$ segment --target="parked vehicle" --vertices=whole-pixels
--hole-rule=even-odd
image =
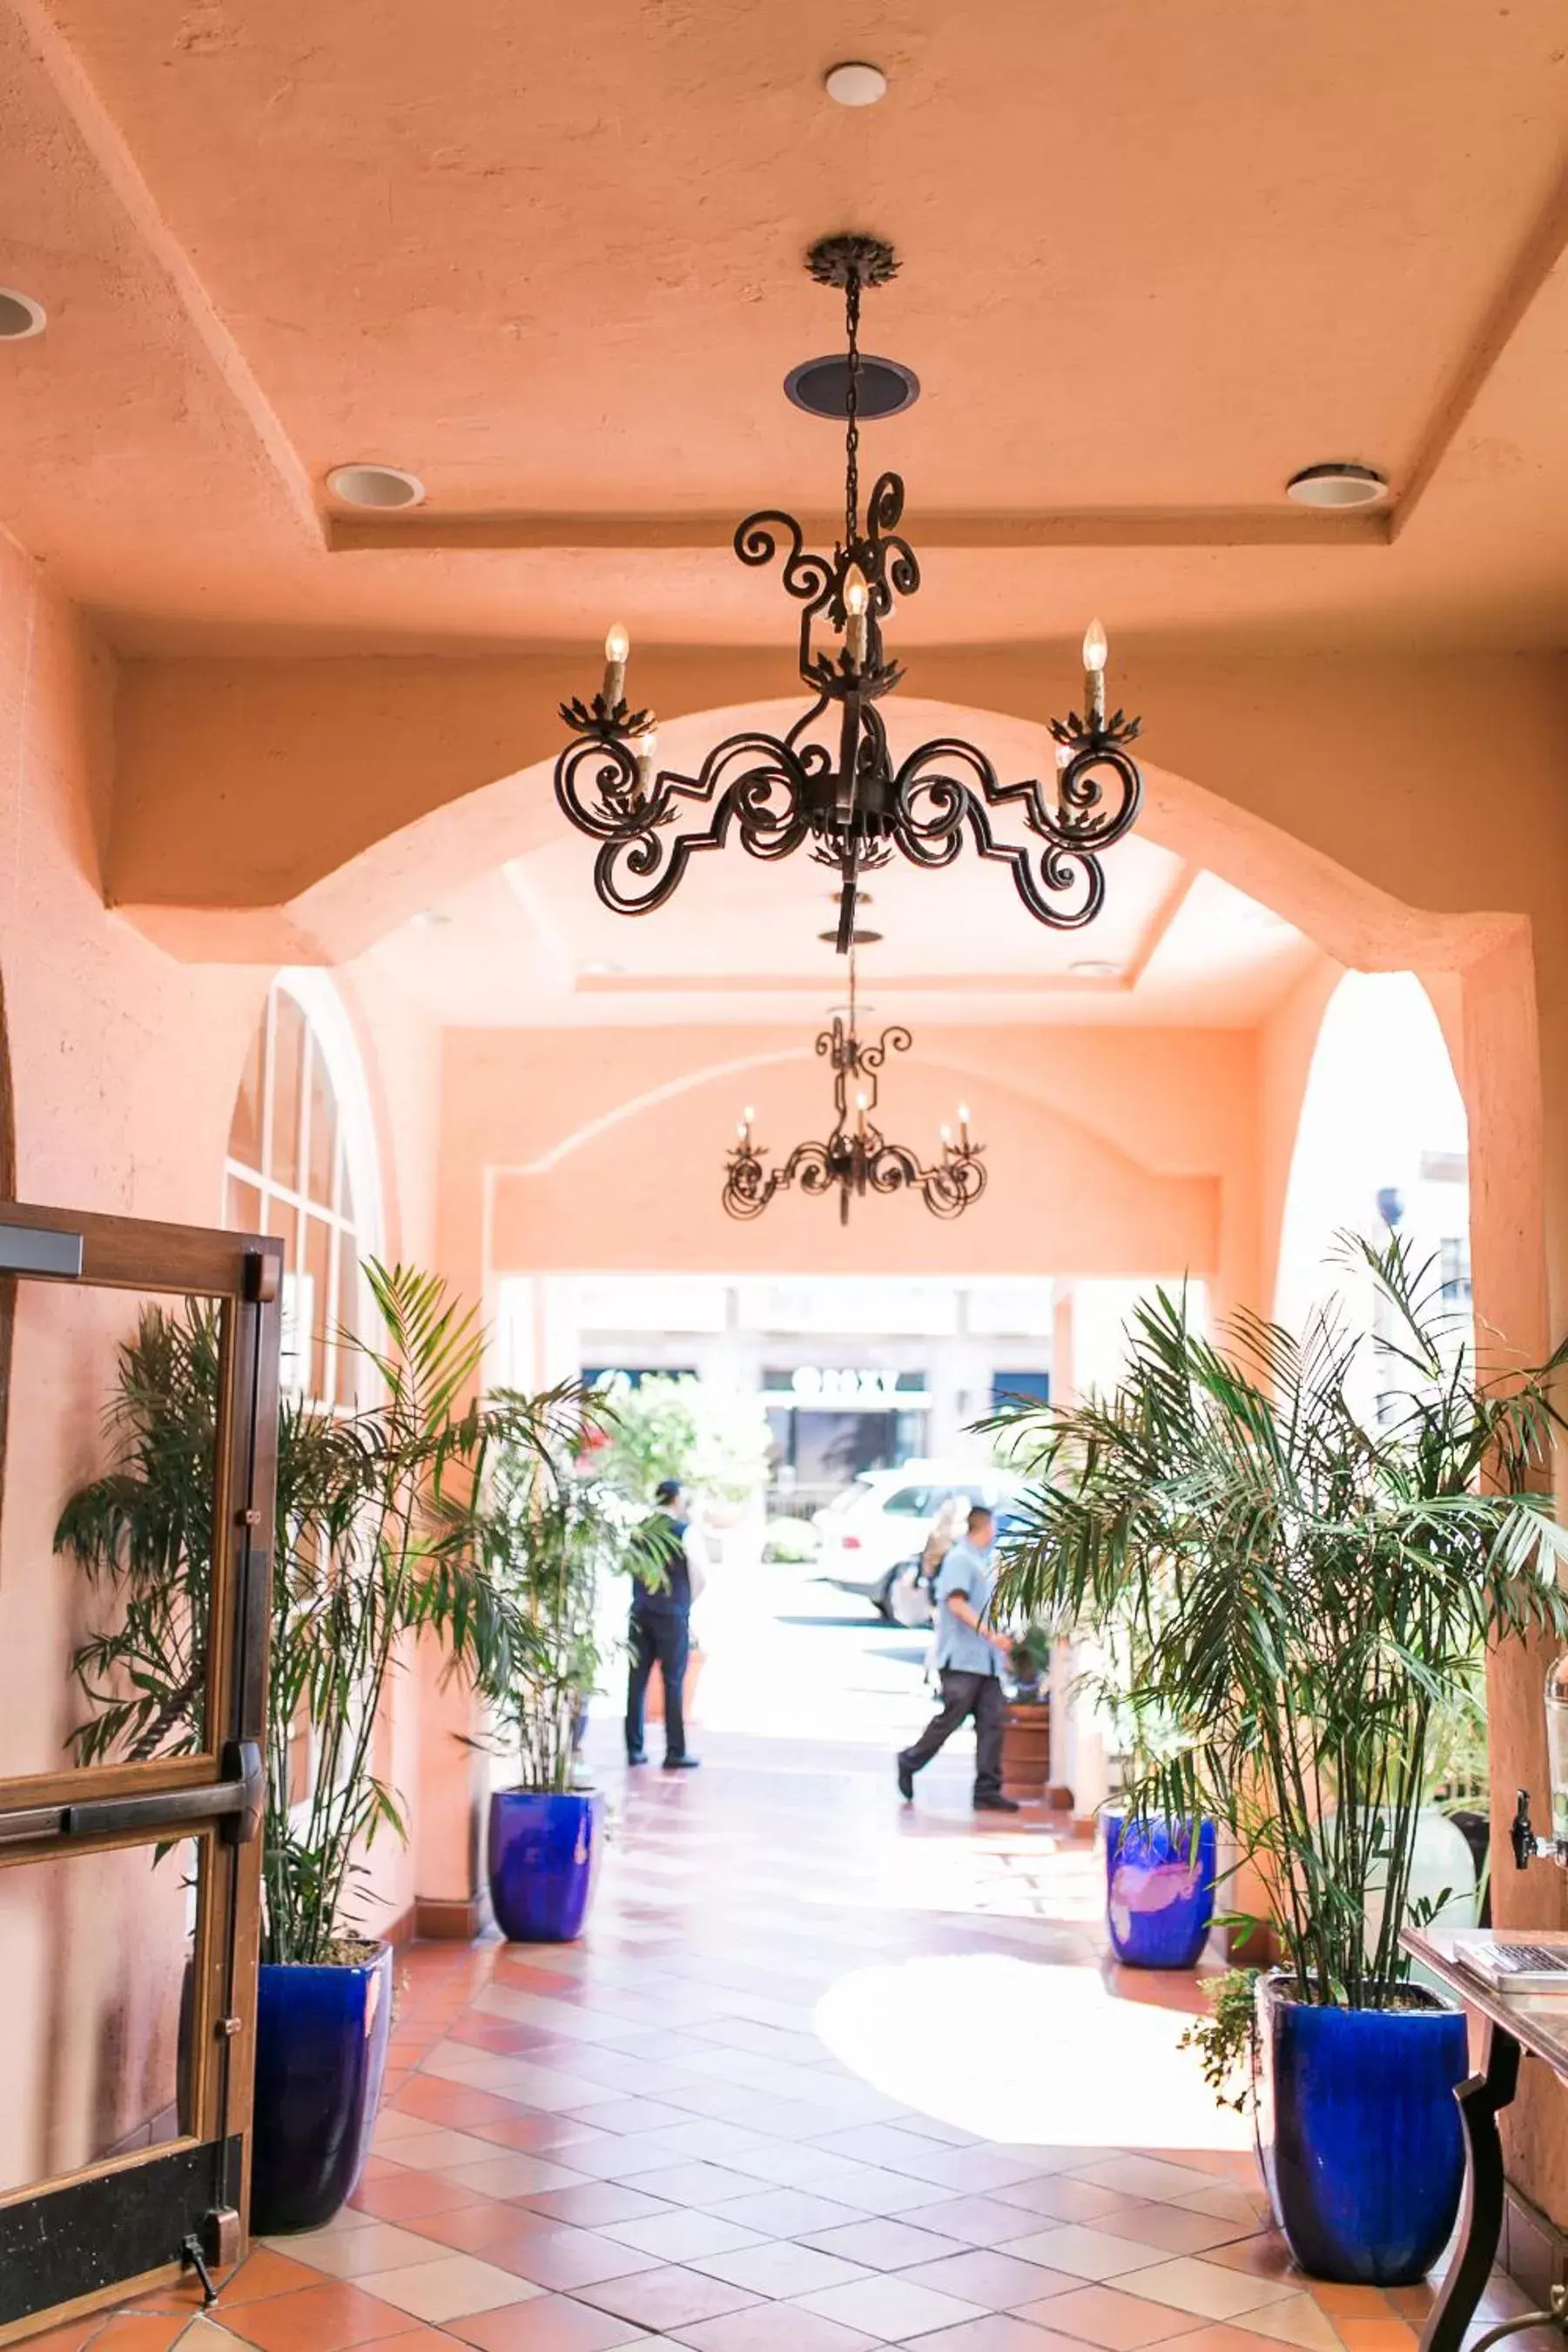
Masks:
[[[932,1459],[911,1459],[901,1465],[862,1472],[847,1490],[819,1513],[815,1523],[821,1536],[821,1578],[842,1591],[870,1600],[888,1622],[896,1622],[891,1598],[894,1579],[913,1553],[916,1558],[943,1505],[956,1495],[972,1504],[998,1505],[1013,1493],[1013,1483],[996,1470],[965,1471],[961,1466]]]

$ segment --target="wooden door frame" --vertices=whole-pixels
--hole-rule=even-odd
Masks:
[[[0,2195],[0,2345],[181,2275],[193,2237],[209,2265],[238,2259],[245,2250],[259,1940],[267,1645],[270,1618],[283,1251],[277,1239],[0,1202],[0,1276],[11,1282],[39,1281],[205,1300],[222,1316],[204,1748],[197,1756],[74,1768],[0,1781],[0,1868],[195,1836],[204,1854],[191,1979],[185,2129],[178,2137]],[[37,2284],[62,2291],[30,2310],[16,2306]],[[144,2260],[167,2223],[168,2254]]]

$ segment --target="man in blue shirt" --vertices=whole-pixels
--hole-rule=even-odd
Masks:
[[[968,1513],[967,1537],[949,1549],[940,1569],[936,1590],[936,1655],[943,1705],[915,1744],[897,1756],[897,1781],[904,1801],[914,1800],[914,1774],[930,1761],[961,1724],[972,1715],[976,1727],[977,1763],[973,1802],[976,1810],[1017,1812],[1018,1803],[1001,1793],[1001,1767],[1005,1711],[999,1668],[1012,1648],[1010,1638],[987,1622],[994,1591],[995,1515],[977,1506]]]

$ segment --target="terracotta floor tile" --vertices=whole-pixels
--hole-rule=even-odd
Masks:
[[[1191,2331],[1166,2339],[1160,2347],[1160,2352],[1277,2352],[1276,2341],[1251,2329],[1245,2321],[1235,2325],[1218,2323],[1201,2326]]]
[[[1312,2281],[1309,2289],[1323,2308],[1337,2316],[1376,2319],[1393,2316],[1393,2308],[1384,2292],[1375,2287],[1343,2284],[1328,2282]]]
[[[354,2209],[382,2221],[402,2222],[414,2217],[455,2209],[472,2201],[469,2191],[442,2174],[394,2168],[391,2176],[362,2182],[351,2201]]]
[[[998,2245],[1039,2232],[1040,2216],[1022,2207],[1003,2202],[1000,2199],[965,2195],[910,2210],[899,2218],[910,2226],[976,2245]]]
[[[784,2242],[765,2242],[753,2246],[689,2260],[692,2267],[773,2300],[793,2298],[869,2276],[864,2268],[841,2257],[801,2244]]]
[[[909,2336],[923,2335],[983,2315],[977,2305],[925,2287],[911,2285],[899,2273],[886,2273],[822,2290],[800,2298],[800,2307],[862,2331],[883,2342],[901,2342]]]
[[[504,2200],[471,2199],[462,2206],[444,2212],[409,2218],[408,2229],[451,2250],[489,2254],[491,2248],[502,2242],[518,2242],[530,2233],[545,2233],[559,2226],[549,2218]]]
[[[805,2237],[810,2232],[860,2219],[852,2208],[810,2190],[783,2187],[763,2189],[753,2187],[749,2193],[706,2209],[721,2218],[769,2237]]]
[[[565,2165],[536,2154],[490,2148],[481,2159],[444,2168],[444,2178],[476,2195],[501,2199],[520,2199],[533,2192],[581,2186],[582,2177]]]
[[[476,2256],[451,2252],[432,2262],[424,2262],[375,2275],[376,2294],[406,2313],[434,2325],[535,2297],[540,2290],[532,2283]]]
[[[1229,2321],[1278,2301],[1288,2299],[1297,2291],[1284,2282],[1256,2277],[1193,2257],[1182,2257],[1139,2271],[1129,2290],[1143,2297],[1210,2320]]]
[[[1075,2168],[1075,2177],[1118,2192],[1157,2200],[1211,2191],[1213,2177],[1190,2167],[1147,2156],[1131,2155],[1112,2158],[1092,2165]]]
[[[444,2341],[450,2345],[451,2339],[477,2347],[479,2352],[615,2352],[616,2347],[645,2340],[633,2324],[566,2296],[546,2295],[527,2304],[449,2321]]]
[[[1301,2279],[1286,2242],[1276,2232],[1268,2229],[1212,2246],[1207,2254],[1208,2260],[1261,2276]],[[1398,2294],[1418,2293],[1429,2300],[1430,2290],[1424,2288],[1417,2290],[1398,2290]]]
[[[678,2340],[696,2352],[869,2352],[878,2340],[809,2312],[793,2304],[762,2303],[729,2315],[680,2327]],[[641,2352],[654,2352],[653,2339],[645,2339]]]
[[[190,2314],[131,2314],[111,2315],[97,2333],[85,2339],[96,2351],[100,2345],[108,2352],[167,2352],[190,2327]]]
[[[1244,2228],[1238,2222],[1169,2204],[1150,2203],[1102,2216],[1095,2226],[1107,2233],[1163,2248],[1173,2253],[1199,2253],[1234,2242]]]
[[[1412,2352],[1419,2332],[1408,2321],[1401,2318],[1365,2319],[1340,2316],[1336,2321],[1336,2330],[1348,2352]]]
[[[1082,2352],[1070,2340],[1016,2315],[993,2312],[971,2321],[936,2330],[915,2339],[922,2352]]]
[[[649,2216],[608,2223],[605,2234],[665,2263],[690,2263],[696,2257],[725,2253],[768,2242],[761,2234],[716,2214],[689,2208],[668,2208]]]
[[[267,2352],[338,2352],[406,2330],[405,2313],[348,2283],[335,2281],[318,2287],[273,2297],[225,2315],[224,2324],[231,2332]]]
[[[585,2287],[580,2298],[653,2330],[661,2331],[739,2309],[759,2298],[727,2283],[677,2265],[664,2265],[628,2277]]]
[[[229,2309],[243,2304],[259,2301],[269,2295],[299,2290],[320,2283],[320,2273],[295,2258],[265,2246],[259,2246],[221,2284],[221,2309]]]
[[[652,2170],[638,2169],[628,2176],[643,2192],[673,2203],[699,2206],[706,2210],[747,2195],[754,2189],[754,2180],[739,2172],[696,2161],[663,2165]]]
[[[602,2137],[566,2115],[538,2113],[518,2106],[515,2102],[502,2102],[511,2109],[507,2118],[476,2124],[471,2128],[473,2136],[496,2147],[554,2157],[562,2163],[569,2161],[566,2150],[599,2145]]]
[[[528,2193],[514,2201],[560,2224],[593,2228],[668,2215],[680,2210],[628,2183],[588,2180],[574,2188]]]
[[[873,2216],[800,2234],[810,2246],[879,2272],[891,2272],[961,2254],[967,2250],[959,2240],[945,2238],[902,2219]]]
[[[663,2258],[599,2232],[561,2227],[547,2233],[533,2233],[519,2242],[507,2255],[507,2265],[548,2290],[567,2292],[660,2267]]]
[[[1290,2281],[1294,2291],[1283,2299],[1247,2313],[1241,2324],[1252,2332],[1306,2352],[1342,2352],[1342,2324],[1333,2319],[1304,2288],[1306,2283],[1294,2273]],[[1382,2323],[1360,2323],[1375,2326]]]
[[[1153,2304],[1122,2289],[1102,2284],[1078,2285],[1062,2295],[1052,2297],[1034,2310],[1020,2306],[1020,2314],[1107,2352],[1137,2352],[1189,2330],[1187,2315]]]
[[[1112,2214],[1124,2214],[1141,2210],[1148,2200],[1067,2175],[1047,2175],[1002,2188],[993,2192],[997,2200],[1061,2221],[1094,2223]]]
[[[302,2234],[293,2241],[297,2259],[329,2275],[342,2278],[367,2279],[375,2273],[440,2257],[445,2250],[424,2236],[392,2224],[374,2222],[366,2228],[343,2231],[329,2231]]]
[[[1160,2250],[1113,2236],[1098,2229],[1068,2222],[1011,2243],[1009,2252],[1086,2281],[1102,2282],[1160,2265],[1164,2259]]]
[[[951,2294],[988,2310],[1013,2310],[1077,2287],[1080,2281],[1067,2273],[1054,2271],[1004,2251],[972,2249],[957,2254],[903,2270],[900,2274],[914,2283]]]

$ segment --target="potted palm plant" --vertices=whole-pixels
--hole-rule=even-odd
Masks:
[[[1563,1360],[1483,1377],[1433,1275],[1394,1236],[1384,1248],[1346,1240],[1375,1292],[1374,1332],[1349,1329],[1337,1308],[1321,1309],[1300,1340],[1279,1326],[1240,1316],[1219,1348],[1194,1329],[1186,1299],[1158,1293],[1133,1320],[1114,1393],[1029,1414],[1033,1486],[1019,1504],[1000,1582],[1005,1602],[1088,1626],[1129,1616],[1142,1633],[1125,1704],[1157,1727],[1126,1801],[1132,1818],[1218,1823],[1262,1886],[1280,1968],[1256,1982],[1255,2082],[1260,2154],[1278,2222],[1302,2268],[1327,2279],[1390,2285],[1424,2275],[1452,2229],[1463,2158],[1453,2090],[1467,2070],[1465,2020],[1411,1983],[1399,1937],[1434,1906],[1410,1891],[1436,1715],[1467,1682],[1479,1644],[1568,1626],[1555,1572],[1568,1548],[1541,1492],[1553,1422],[1547,1387]],[[1246,2008],[1244,1981],[1207,2031],[1217,2064],[1234,2045]]]
[[[403,1833],[399,1798],[374,1769],[377,1713],[409,1633],[438,1637],[465,1673],[506,1674],[513,1621],[490,1587],[477,1537],[491,1449],[552,1444],[570,1409],[560,1397],[474,1404],[483,1334],[434,1276],[371,1263],[364,1268],[378,1326],[374,1339],[357,1342],[377,1393],[362,1411],[340,1414],[292,1399],[280,1409],[271,1622],[251,2221],[263,2232],[319,2227],[353,2190],[365,2158],[379,2101],[392,2010],[392,1948],[361,1931],[355,1913],[369,1847],[380,1832]],[[74,1664],[92,1710],[74,1737],[83,1759],[185,1750],[198,1745],[208,1589],[219,1334],[212,1311],[191,1304],[181,1314],[149,1307],[120,1358],[116,1464],[67,1503],[55,1539],[113,1603],[108,1625],[81,1645]]]
[[[489,1890],[496,1920],[509,1940],[569,1941],[581,1933],[597,1878],[604,1835],[602,1795],[577,1785],[578,1731],[601,1662],[596,1630],[596,1602],[601,1571],[612,1565],[624,1540],[624,1507],[601,1481],[564,1456],[536,1448],[505,1446],[497,1454],[479,1539],[489,1584],[512,1619],[510,1641],[494,1652],[503,1670],[485,1676],[507,1753],[517,1759],[517,1784],[492,1793],[487,1845]],[[591,1454],[600,1435],[603,1408],[585,1408],[581,1435]]]

